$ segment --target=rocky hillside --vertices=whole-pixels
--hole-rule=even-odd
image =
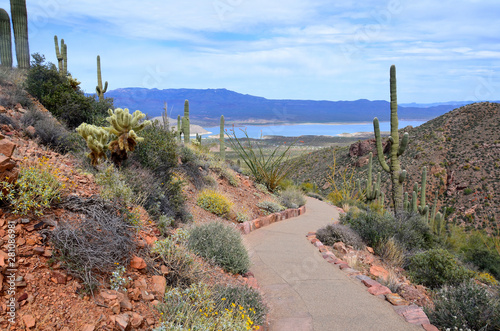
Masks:
[[[423,165],[427,167],[427,204],[433,204],[435,191],[438,191],[438,207],[447,207],[448,219],[469,226],[492,229],[498,226],[500,215],[500,104],[484,102],[469,105],[456,109],[415,128],[408,127],[401,129],[399,133],[408,132],[410,136],[409,146],[401,158],[402,166],[408,173],[405,190],[411,193],[414,182],[420,182]],[[328,167],[333,166],[333,148],[328,148],[313,153],[298,160],[299,170],[295,172],[294,181],[315,181],[326,195],[332,188],[327,179],[332,170]],[[350,146],[336,151],[337,171],[348,168],[355,171],[355,178],[367,179],[368,152],[376,153],[375,140],[362,140]],[[389,176],[383,172],[382,177],[383,188],[386,193],[390,187]],[[375,156],[373,164],[375,172],[382,171]]]

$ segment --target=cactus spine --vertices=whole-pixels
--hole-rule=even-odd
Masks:
[[[1,65],[4,67],[12,68],[12,48],[11,33],[10,18],[8,14],[5,10],[0,8],[0,57]]]
[[[24,69],[28,69],[30,66],[30,57],[28,37],[28,25],[26,4],[26,0],[11,0],[11,9],[12,23],[14,32],[16,53],[17,60],[19,68]]]
[[[182,132],[184,135],[184,142],[185,144],[189,144],[190,140],[190,129],[189,110],[189,101],[185,99],[184,110],[184,115],[182,119]]]
[[[98,54],[97,59],[97,76],[98,84],[96,87],[96,91],[99,98],[99,101],[102,101],[104,98],[104,93],[106,93],[108,87],[108,83],[106,80],[105,84],[104,89],[102,85],[101,70],[100,56]]]
[[[221,115],[220,122],[220,157],[222,161],[225,161],[225,141],[224,128],[225,122],[224,117],[225,116]]]
[[[60,75],[64,77],[67,76],[67,47],[65,43],[64,44],[64,39],[61,39],[61,46],[59,49],[58,39],[56,34],[54,37],[54,39],[56,55],[58,62],[58,67]]]
[[[404,209],[403,190],[403,183],[406,178],[406,171],[401,169],[401,166],[399,158],[404,152],[407,146],[409,138],[407,133],[405,133],[400,144],[398,128],[397,103],[396,74],[396,69],[393,64],[390,69],[390,76],[391,118],[391,135],[389,139],[391,143],[390,150],[390,166],[386,161],[383,153],[382,140],[380,133],[379,122],[378,118],[374,118],[373,122],[377,148],[378,158],[383,169],[391,175],[392,189],[392,199],[395,212],[398,213]]]

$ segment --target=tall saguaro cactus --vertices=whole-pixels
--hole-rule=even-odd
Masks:
[[[189,101],[185,99],[184,110],[184,115],[182,119],[182,132],[184,135],[184,142],[185,144],[189,144],[190,140],[190,128],[189,109]]]
[[[10,18],[8,14],[5,10],[0,8],[0,57],[1,65],[5,67],[12,68],[12,48],[11,33]]]
[[[55,34],[54,39],[56,56],[58,61],[58,67],[60,75],[64,77],[67,75],[67,46],[64,41],[64,39],[61,39],[61,47],[59,48],[58,38]]]
[[[221,115],[220,122],[220,139],[219,137],[220,143],[220,158],[223,160],[221,161],[225,161],[225,135],[224,130],[225,122],[224,117],[225,116]]]
[[[28,37],[28,24],[26,4],[26,0],[10,0],[11,8],[12,23],[14,32],[16,53],[18,67],[22,69],[26,69],[30,67],[30,57]]]
[[[98,84],[96,87],[96,91],[99,98],[99,101],[102,101],[104,97],[104,93],[106,93],[108,87],[108,83],[106,80],[105,84],[104,89],[102,85],[101,70],[100,57],[98,54],[97,59],[97,76]]]
[[[391,110],[391,135],[389,138],[391,144],[390,147],[390,165],[386,161],[383,153],[382,140],[380,133],[379,121],[378,118],[374,118],[373,122],[377,148],[378,158],[383,169],[391,175],[392,189],[392,199],[395,212],[398,213],[403,210],[404,206],[403,193],[403,185],[402,185],[406,178],[406,171],[401,169],[401,166],[399,158],[404,152],[408,144],[409,138],[408,133],[405,133],[400,144],[398,128],[397,103],[396,74],[396,69],[393,64],[390,69],[390,94],[391,102],[390,106]]]

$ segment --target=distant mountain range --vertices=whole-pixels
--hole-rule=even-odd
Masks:
[[[152,117],[161,115],[165,102],[167,102],[170,117],[175,118],[179,115],[183,116],[184,101],[188,98],[190,105],[190,118],[192,123],[203,125],[216,125],[219,121],[220,116],[224,115],[226,123],[243,124],[319,123],[338,122],[359,122],[372,121],[374,117],[378,117],[380,121],[388,121],[390,114],[390,106],[389,102],[381,100],[372,101],[364,99],[353,101],[323,101],[301,100],[276,100],[239,93],[225,89],[168,89],[122,88],[107,92],[105,97],[113,97],[115,107],[128,108],[132,111],[138,109]],[[412,104],[400,105],[398,110],[399,118],[403,120],[429,120],[468,103],[464,102],[450,102],[448,103],[426,105],[420,104]]]

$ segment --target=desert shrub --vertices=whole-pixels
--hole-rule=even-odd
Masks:
[[[353,207],[346,214],[341,216],[341,223],[350,225],[369,245],[375,248],[392,238],[396,240],[401,247],[408,251],[412,251],[417,249],[426,248],[430,245],[431,239],[430,229],[425,221],[418,214],[402,213],[396,217],[387,212],[381,214],[368,208],[365,210]]]
[[[197,198],[197,205],[206,210],[216,215],[223,217],[228,217],[232,204],[225,196],[218,192],[214,190],[206,189],[199,194]]]
[[[7,108],[14,108],[18,103],[25,109],[29,109],[32,107],[33,103],[29,96],[26,92],[22,87],[22,83],[25,78],[22,70],[11,69],[2,67],[0,70],[0,84],[2,84],[3,89],[4,93],[0,97],[0,105],[1,105]]]
[[[169,286],[178,287],[187,287],[194,283],[196,283],[202,279],[203,273],[201,265],[197,262],[192,254],[185,246],[177,244],[175,238],[167,238],[156,242],[152,250],[154,260],[164,264],[169,269],[169,273],[165,275],[165,277]]]
[[[317,186],[315,183],[305,182],[300,185],[300,189],[306,194],[311,193],[319,193],[318,190]]]
[[[164,298],[165,302],[156,306],[161,314],[161,326],[153,330],[156,331],[172,331],[205,330],[238,331],[254,330],[255,323],[251,318],[252,312],[237,304],[231,303],[229,308],[225,308],[222,302],[227,300],[216,301],[214,291],[207,285],[203,283],[191,285],[189,288],[182,290],[178,288],[174,288],[167,291]]]
[[[262,297],[258,291],[248,286],[230,286],[216,285],[214,288],[214,300],[221,303],[222,308],[225,309],[231,310],[233,304],[239,307],[240,305],[245,310],[255,325],[262,325],[265,321],[266,315],[268,310],[263,301]]]
[[[340,241],[347,245],[350,245],[357,249],[364,249],[364,244],[360,236],[353,230],[348,226],[343,225],[339,224],[330,224],[323,228],[317,230],[316,236],[323,244],[331,246],[336,243]]]
[[[36,98],[56,117],[66,123],[69,128],[75,128],[83,122],[93,124],[102,124],[109,108],[113,108],[112,99],[106,99],[102,101],[98,101],[92,96],[86,96],[82,90],[77,86],[72,86],[68,78],[60,75],[55,65],[51,63],[44,64],[45,58],[38,54],[34,54],[30,69],[29,68],[25,84],[26,91]]]
[[[18,130],[20,127],[18,121],[15,120],[9,116],[2,114],[0,114],[0,124],[4,124],[8,126],[12,126],[15,130]]]
[[[76,196],[68,196],[59,206],[73,213],[78,216],[78,221],[74,223],[66,222],[60,222],[56,228],[50,233],[52,243],[60,258],[70,273],[80,278],[91,292],[103,279],[105,274],[113,271],[117,265],[128,265],[132,253],[135,249],[134,236],[134,228],[127,224],[117,209],[112,205],[99,198],[94,197],[88,198],[83,198]]]
[[[436,293],[433,298],[434,308],[427,308],[425,309],[431,323],[441,329],[466,330],[500,330],[500,301],[498,296],[491,293],[485,288],[477,284],[473,281],[467,281],[455,286],[445,286]]]
[[[279,200],[281,204],[287,208],[297,208],[306,204],[306,200],[301,190],[296,188],[291,187],[289,188],[284,190],[279,193]]]
[[[335,150],[333,153],[333,165],[329,167],[331,172],[328,176],[328,181],[331,185],[333,187],[332,192],[328,193],[327,200],[333,204],[340,207],[345,203],[351,204],[351,201],[361,201],[362,195],[358,191],[355,181],[354,176],[355,172],[354,169],[348,166],[343,169],[338,171],[336,167],[336,163]]]
[[[233,170],[228,167],[224,162],[217,160],[210,160],[209,163],[209,168],[215,172],[220,176],[228,181],[231,186],[238,187],[240,184],[240,182],[233,171]]]
[[[247,252],[242,242],[241,236],[238,230],[232,226],[217,222],[210,222],[193,227],[190,231],[188,242],[188,247],[198,255],[206,259],[211,260],[225,270],[234,274],[244,273],[247,272],[250,265],[250,260]]]
[[[177,144],[175,134],[170,131],[166,130],[156,120],[151,125],[147,126],[141,131],[141,135],[144,140],[142,143],[137,145],[134,151],[132,158],[140,163],[142,166],[151,170],[163,179],[168,180],[172,171],[177,165],[178,161]]]
[[[175,220],[173,217],[169,217],[165,215],[160,215],[156,221],[157,226],[162,236],[167,236],[169,228],[173,227],[175,224]]]
[[[488,273],[483,272],[479,272],[475,274],[474,278],[479,281],[485,284],[495,286],[499,285],[499,283],[495,278],[495,277]]]
[[[254,183],[255,186],[257,190],[258,190],[263,193],[267,194],[270,193],[267,187],[264,185],[260,183]]]
[[[433,288],[436,288],[445,285],[455,285],[473,277],[473,272],[467,269],[450,253],[444,249],[432,249],[430,250],[416,254],[410,259],[408,268],[410,276],[414,282]]]
[[[257,203],[257,207],[258,207],[267,215],[285,210],[286,208],[283,206],[275,202],[267,200],[265,200]]]
[[[393,238],[389,238],[389,239],[379,244],[376,248],[377,254],[386,262],[391,265],[395,267],[402,267],[405,263],[406,257],[404,248],[400,245],[398,241]]]
[[[236,220],[238,223],[242,223],[246,222],[250,220],[250,218],[247,213],[241,211],[236,213]]]
[[[213,179],[209,177],[209,162],[205,159],[203,154],[199,151],[187,146],[182,146],[179,155],[182,163],[180,168],[198,190],[202,189],[204,187],[213,185]]]
[[[26,162],[22,164],[19,172],[19,176],[16,183],[0,182],[0,187],[4,188],[0,192],[0,201],[4,201],[11,205],[14,214],[25,215],[31,212],[38,216],[43,214],[43,210],[49,208],[51,204],[60,200],[63,190],[72,186],[70,180],[61,174],[59,169],[48,162],[48,158],[41,158],[34,162]]]
[[[464,188],[464,195],[469,195],[475,192],[474,191],[474,190],[470,188],[466,188],[465,190]]]
[[[123,203],[127,206],[133,202],[134,196],[132,189],[128,186],[123,176],[118,169],[116,169],[113,165],[109,165],[102,171],[98,172],[95,178],[96,183],[102,187],[100,194],[103,198],[111,201],[115,201]]]

